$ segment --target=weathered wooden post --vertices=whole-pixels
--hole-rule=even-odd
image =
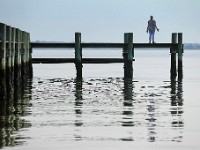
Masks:
[[[31,44],[30,39],[30,33],[27,33],[27,37],[28,47],[29,53],[28,57],[28,61],[31,61],[32,59],[32,48],[30,42]]]
[[[15,60],[14,62],[15,58],[15,49],[16,35],[16,29],[14,28],[12,28],[12,37],[11,50],[11,66],[14,67],[14,64]]]
[[[79,32],[75,33],[75,62],[77,73],[77,77],[78,79],[82,79],[82,57],[81,53],[82,55],[81,49],[82,51],[81,44],[81,33],[77,33]]]
[[[7,115],[11,115],[13,112],[10,110],[13,108],[14,92],[14,82],[12,74],[12,66],[11,62],[12,56],[11,58],[12,35],[12,30],[11,26],[6,26],[6,93],[7,91],[6,103],[7,107],[6,108],[6,113]],[[12,125],[13,118],[11,117],[6,117],[6,124]],[[8,141],[11,139],[7,138],[7,142]],[[8,133],[9,135],[9,132]]]
[[[2,99],[5,99],[6,95],[6,25],[2,23],[0,23],[0,95]]]
[[[27,33],[27,45],[28,53],[27,57],[28,61],[28,67],[29,71],[28,69],[29,75],[31,78],[33,74],[32,60],[32,48],[30,42],[30,33]]]
[[[0,23],[0,39],[1,43],[0,48],[0,60],[1,58],[0,63],[0,70],[2,75],[5,73],[6,69],[6,25],[2,23]]]
[[[6,62],[7,71],[9,71],[7,70],[11,68],[11,48],[12,34],[12,28],[10,26],[6,26],[6,42],[7,40],[6,47],[6,59],[7,57]]]
[[[25,40],[26,44],[26,53],[25,51],[26,55],[25,61],[26,63],[27,68],[28,70],[28,66],[29,56],[29,43],[28,34],[29,33],[25,32],[26,42]]]
[[[176,78],[177,74],[176,67],[176,58],[177,48],[173,47],[170,48],[171,58],[171,79],[174,78]],[[177,42],[177,33],[172,33],[172,44],[176,44]]]
[[[183,57],[183,44],[182,33],[178,33],[178,79],[182,79],[183,77],[183,69],[182,71],[183,63],[182,64]]]
[[[6,78],[7,82],[6,80],[7,86],[7,91],[9,92],[13,90],[12,83],[11,75],[12,71],[11,68],[12,70],[11,65],[11,48],[12,32],[12,28],[10,26],[6,26]]]
[[[22,71],[22,75],[23,77],[26,73],[26,43],[27,45],[26,40],[26,35],[25,31],[22,31],[22,35],[21,40],[22,38],[21,51],[21,61]]]
[[[132,52],[133,48],[133,33],[125,33],[124,36],[124,47],[123,51],[124,65],[124,77],[127,78],[132,78],[133,76],[133,67],[132,63],[133,59],[133,50]]]
[[[14,71],[15,57],[15,45],[16,39],[15,41],[16,37],[16,32],[15,28],[12,28],[12,37],[11,50],[11,68],[12,72],[10,73],[12,73],[11,78],[12,76],[12,80],[14,80]]]
[[[15,65],[14,69],[15,75],[15,80],[18,80],[21,76],[21,31],[18,29],[16,29],[16,42],[15,46],[16,44],[15,49],[15,62],[14,67]]]

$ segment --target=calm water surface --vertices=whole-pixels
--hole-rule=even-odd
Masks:
[[[4,149],[71,149],[131,149],[135,148],[140,149],[199,149],[200,119],[200,103],[199,99],[200,79],[200,62],[199,64],[200,51],[185,51],[184,58],[184,77],[182,81],[176,81],[170,80],[170,59],[169,50],[145,50],[137,49],[135,53],[134,72],[134,80],[123,79],[123,64],[84,64],[83,69],[83,81],[77,81],[75,77],[75,68],[74,64],[54,64],[49,65],[41,64],[34,64],[34,78],[28,80],[27,84],[23,84],[22,88],[19,87],[14,90],[21,89],[15,96],[14,104],[7,102],[1,106],[1,120],[5,125],[1,127],[0,136],[0,146]],[[82,57],[121,57],[121,50],[85,50]],[[73,57],[73,51],[53,50],[46,49],[42,51],[34,51],[34,57]]]

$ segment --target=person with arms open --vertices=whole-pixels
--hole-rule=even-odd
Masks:
[[[153,16],[150,16],[150,20],[148,21],[147,32],[146,30],[147,34],[149,31],[149,43],[152,43],[150,42],[155,43],[154,38],[155,32],[155,28],[159,33],[159,30],[156,24],[156,22],[153,18]]]

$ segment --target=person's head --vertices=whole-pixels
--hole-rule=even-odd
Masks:
[[[153,20],[153,16],[150,16],[150,19]]]

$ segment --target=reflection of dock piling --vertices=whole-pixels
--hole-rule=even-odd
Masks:
[[[30,69],[30,65],[31,56],[29,48],[30,48],[30,34],[26,32],[6,25],[2,23],[0,23],[0,90],[1,96],[6,96],[6,93],[10,92],[14,89],[14,85],[18,82],[23,78],[25,78],[30,75],[29,73]]]

